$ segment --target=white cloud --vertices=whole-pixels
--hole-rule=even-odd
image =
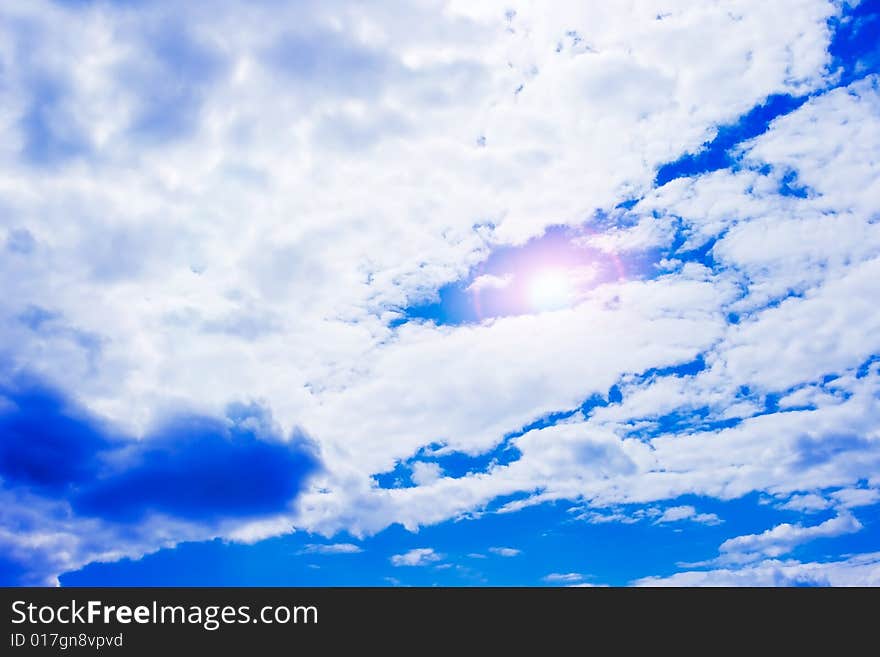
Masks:
[[[823,497],[814,493],[800,495],[793,495],[789,500],[784,503],[779,505],[779,508],[789,510],[810,513],[828,509],[831,503]]]
[[[874,488],[846,488],[831,493],[829,496],[844,508],[853,508],[871,505],[880,502],[880,489]]]
[[[696,510],[693,506],[687,505],[670,507],[665,510],[662,515],[658,518],[657,522],[674,522],[690,518],[696,515]]]
[[[569,511],[576,514],[574,519],[586,521],[591,524],[620,523],[625,524],[632,524],[646,520],[658,524],[681,522],[685,520],[708,525],[717,525],[723,523],[723,520],[713,513],[700,513],[693,505],[681,505],[662,509],[655,506],[642,506],[632,509],[621,509],[613,508],[609,511],[588,509],[581,507],[574,507]]]
[[[801,585],[828,586],[880,586],[880,553],[858,554],[840,561],[802,563],[794,560],[781,561],[773,559],[761,561],[738,568],[723,568],[705,571],[685,571],[666,577],[649,577],[634,581],[634,585],[645,586],[767,586],[771,587]]]
[[[417,461],[412,466],[412,481],[418,485],[427,485],[432,483],[439,479],[442,475],[442,469],[438,463]]]
[[[642,217],[635,225],[623,228],[618,227],[578,240],[579,243],[613,254],[625,253],[631,251],[643,251],[651,248],[666,245],[674,239],[675,226],[672,222],[661,220],[653,216]]]
[[[505,547],[491,547],[487,549],[494,554],[504,557],[513,557],[517,556],[521,554],[521,550],[515,548]]]
[[[584,576],[578,573],[571,572],[567,573],[552,573],[543,577],[544,581],[551,584],[557,584],[564,583],[569,584],[579,582],[584,579]]]
[[[880,462],[880,453],[871,442],[877,433],[879,379],[874,375],[851,380],[850,397],[839,405],[815,410],[759,415],[731,428],[680,434],[661,434],[646,445],[643,440],[618,436],[627,426],[616,421],[604,421],[600,411],[590,417],[529,432],[514,441],[523,456],[510,464],[455,479],[446,478],[432,486],[384,491],[378,500],[384,505],[372,512],[401,519],[410,526],[439,521],[482,506],[495,497],[522,491],[543,491],[516,506],[558,499],[588,499],[593,507],[648,503],[691,493],[726,499],[757,490],[798,491],[807,488],[821,489],[872,476]],[[370,522],[370,509],[362,509],[357,521]]]
[[[302,552],[306,554],[352,554],[362,552],[362,548],[356,544],[348,543],[336,543],[332,544],[309,544],[305,546]]]
[[[473,292],[479,292],[485,289],[502,289],[509,286],[513,279],[513,275],[509,274],[498,276],[490,274],[484,274],[476,277],[473,281],[466,289]]]
[[[714,525],[724,522],[714,513],[698,513],[694,506],[687,505],[666,508],[655,522],[660,523],[678,522],[685,520],[690,520],[701,524]]]
[[[787,409],[813,406],[818,407],[828,404],[839,403],[840,397],[815,385],[809,385],[797,389],[779,400],[779,407],[782,409]]]
[[[862,524],[850,513],[843,512],[817,525],[807,526],[785,523],[776,526],[761,533],[734,537],[723,542],[720,547],[720,562],[739,562],[753,560],[764,557],[777,557],[787,553],[802,544],[818,538],[827,538],[857,532],[862,529]]]
[[[443,559],[443,555],[437,553],[431,548],[416,548],[402,554],[392,555],[389,560],[393,566],[422,566],[437,562]]]

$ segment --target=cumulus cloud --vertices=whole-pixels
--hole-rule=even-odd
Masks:
[[[437,553],[431,548],[415,548],[405,553],[390,556],[390,561],[393,566],[423,566],[438,562],[443,559],[443,555]]]

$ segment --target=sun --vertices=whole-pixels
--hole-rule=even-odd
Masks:
[[[563,270],[549,269],[536,272],[530,278],[527,284],[527,299],[529,306],[535,310],[552,310],[567,307],[571,305],[574,293],[571,277]]]

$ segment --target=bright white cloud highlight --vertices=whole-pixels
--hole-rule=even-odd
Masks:
[[[574,289],[567,271],[561,270],[546,269],[535,273],[530,276],[527,286],[528,303],[534,311],[553,310],[566,307],[571,304],[574,293]]]

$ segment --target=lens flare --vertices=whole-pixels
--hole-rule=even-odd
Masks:
[[[574,295],[574,287],[569,273],[563,270],[551,269],[536,272],[530,278],[527,285],[527,298],[529,306],[535,310],[553,310],[571,306]]]
[[[599,286],[625,280],[630,272],[620,256],[607,248],[598,248],[590,238],[594,235],[585,228],[576,233],[569,229],[557,228],[520,246],[498,248],[471,275],[466,285],[456,288],[466,295],[463,306],[480,321],[507,316],[540,313],[575,307],[586,299],[591,290]],[[446,302],[449,308],[454,308],[452,300]]]

